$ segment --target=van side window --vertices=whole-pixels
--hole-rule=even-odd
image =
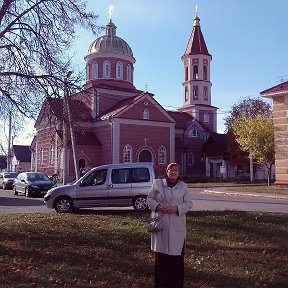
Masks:
[[[129,176],[129,169],[125,168],[127,169],[113,169],[111,173],[111,176],[112,184],[129,183],[130,183]]]
[[[150,177],[149,170],[146,168],[133,168],[132,171],[132,182],[135,183],[144,182],[148,182],[150,181]]]
[[[107,169],[102,169],[100,170],[96,170],[92,172],[87,174],[87,177],[84,178],[82,182],[82,186],[90,186],[101,185],[105,183],[106,181]]]

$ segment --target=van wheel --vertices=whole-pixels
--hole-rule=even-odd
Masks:
[[[16,189],[16,186],[13,187],[14,195],[18,195],[18,193]]]
[[[74,209],[74,207],[72,199],[68,197],[60,197],[55,200],[54,205],[55,211],[59,213],[69,213],[73,211]]]
[[[133,208],[137,211],[143,211],[148,210],[148,206],[146,200],[146,196],[140,195],[142,196],[136,196],[133,200]]]

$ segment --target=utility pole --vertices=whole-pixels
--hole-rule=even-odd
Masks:
[[[71,114],[69,103],[69,97],[68,84],[67,82],[73,71],[69,71],[65,79],[64,86],[64,106],[67,112],[69,129],[70,131],[70,135],[72,147],[73,161],[74,163],[75,175],[77,181],[79,178],[79,174],[76,155],[75,138]],[[63,178],[63,184],[66,184],[66,179],[67,161],[66,156],[67,158],[67,132],[64,120],[64,125],[65,129],[64,128],[63,131],[63,137],[64,135],[64,130],[65,130],[65,139],[66,143],[64,142],[66,145],[64,152],[65,157],[63,158],[66,162],[64,166],[65,170],[63,168],[63,176],[66,175]],[[64,160],[63,163],[64,165]]]
[[[66,184],[66,180],[67,160],[67,139],[66,122],[64,118],[63,120],[63,140],[62,161],[63,161],[62,166],[63,171],[62,174],[62,182],[64,186]],[[66,113],[65,114],[66,106],[65,98],[64,96],[63,113],[64,117]]]
[[[7,169],[8,171],[12,171],[11,166],[12,166],[11,159],[11,138],[12,130],[11,132],[12,128],[12,113],[10,109],[9,114],[9,123],[8,140],[8,145],[7,162]]]
[[[251,155],[252,151],[252,148],[250,148],[249,151],[249,156],[250,172],[250,182],[253,182],[254,181],[254,177],[253,164],[253,159]]]

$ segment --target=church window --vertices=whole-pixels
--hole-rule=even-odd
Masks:
[[[116,78],[119,79],[123,79],[123,66],[122,62],[117,62],[116,67]]]
[[[49,157],[49,164],[53,164],[54,160],[54,149],[53,145],[50,146]]]
[[[132,149],[131,145],[127,144],[124,146],[123,155],[123,162],[132,162]]]
[[[148,120],[149,120],[149,110],[148,109],[144,109],[143,114],[143,119]]]
[[[206,86],[203,88],[204,100],[206,100],[207,102],[208,98],[208,90]]]
[[[131,74],[132,71],[131,66],[129,63],[127,66],[127,81],[130,81],[131,83],[132,77],[132,72]]]
[[[185,87],[185,102],[187,102],[189,98],[189,94],[188,87]]]
[[[40,165],[41,154],[41,150],[40,148],[37,152],[36,157],[37,164]]]
[[[95,60],[95,62],[93,62],[92,67],[92,79],[98,79],[98,64]]]
[[[195,165],[194,164],[194,154],[192,153],[188,153],[187,158],[187,162],[189,166]]]
[[[193,68],[193,79],[195,80],[199,79],[198,69],[198,65],[194,65]]]
[[[56,156],[55,154],[56,157],[55,162],[57,163],[59,159],[59,155],[61,155],[61,150],[56,148],[56,152],[55,150]]]
[[[207,72],[207,67],[205,64],[203,67],[203,80],[207,80],[208,79]]]
[[[44,150],[42,146],[40,149],[39,160],[39,164],[42,165],[43,165],[44,157]]]
[[[210,114],[206,113],[204,115],[204,123],[207,124],[209,123],[209,115]]]
[[[185,81],[188,81],[188,72],[189,74],[188,66],[186,66],[185,69]]]
[[[106,79],[111,77],[111,66],[110,61],[106,60],[105,62],[104,60],[103,69],[104,78],[106,78]]]
[[[198,99],[198,86],[193,86],[193,99]]]
[[[86,67],[86,81],[89,81],[90,75],[90,70],[89,72],[90,66],[87,62]]]
[[[163,146],[162,145],[159,149],[158,154],[158,163],[161,164],[166,164],[166,148]]]

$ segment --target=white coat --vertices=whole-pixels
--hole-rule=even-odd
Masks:
[[[170,206],[178,206],[178,214],[163,214],[163,230],[155,233],[151,233],[151,249],[156,252],[159,252],[170,255],[181,255],[182,250],[186,237],[186,213],[192,209],[192,195],[186,183],[180,181],[172,188],[168,187],[166,179],[156,179],[151,188],[147,197],[147,203],[153,215],[151,216],[157,215],[156,208],[159,204]]]

